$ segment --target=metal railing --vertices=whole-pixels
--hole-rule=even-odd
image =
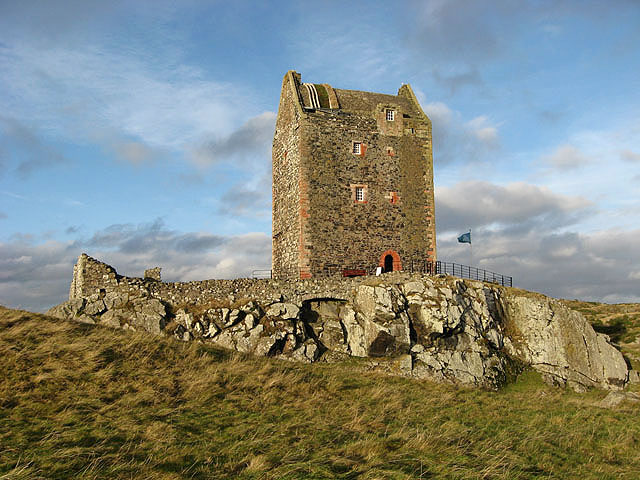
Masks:
[[[418,261],[411,260],[408,264],[403,265],[404,269],[409,271],[412,273],[425,273],[429,275],[433,275],[437,273],[437,265],[439,261],[434,262],[426,260]]]
[[[494,283],[504,286],[513,287],[513,277],[471,266],[459,264],[452,262],[439,261],[411,261],[408,265],[404,265],[404,270],[413,273],[425,273],[429,275],[435,275],[439,274],[448,275],[475,280]],[[366,271],[369,276],[375,274],[376,267],[367,269],[361,268],[344,268],[334,267],[326,270],[323,274],[315,274],[319,277],[346,276],[345,272],[349,273],[362,272]],[[253,278],[273,278],[272,270],[255,270],[251,273]]]
[[[513,280],[512,277],[478,268],[451,262],[435,261],[435,273],[440,274],[456,276],[461,278],[465,278],[487,282],[495,283],[504,286],[512,287]]]

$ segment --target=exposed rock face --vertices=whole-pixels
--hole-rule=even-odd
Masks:
[[[565,385],[577,390],[596,387],[614,390],[622,388],[636,374],[628,370],[622,354],[610,344],[606,335],[596,333],[583,317],[551,298],[485,283],[456,279],[390,274],[371,280],[386,283],[357,285],[345,298],[320,297],[294,302],[270,296],[271,300],[258,298],[210,308],[196,302],[186,309],[173,310],[171,301],[155,297],[144,288],[126,293],[100,291],[87,297],[73,296],[69,301],[51,309],[49,315],[118,328],[145,331],[159,335],[172,335],[183,341],[196,340],[216,344],[225,348],[260,355],[277,356],[301,362],[334,361],[350,356],[368,357],[371,367],[394,374],[494,389],[513,378],[524,366],[530,366],[541,373],[548,383]]]
[[[86,323],[99,323],[110,327],[146,331],[158,335],[163,333],[167,318],[167,311],[165,305],[156,298],[140,296],[135,297],[95,294],[87,298],[74,298],[49,310],[46,314],[60,318],[69,318]]]
[[[558,383],[579,390],[585,387],[623,387],[628,379],[627,366],[620,352],[610,345],[608,336],[596,333],[582,315],[551,299],[533,301],[528,298],[520,296],[511,298],[503,297],[501,301],[511,340],[506,350],[511,355],[519,358],[524,362],[531,365],[552,383]]]
[[[598,406],[605,408],[614,408],[618,406],[623,402],[627,402],[631,404],[635,404],[640,403],[640,395],[636,393],[627,392],[611,391],[605,398],[599,402]]]

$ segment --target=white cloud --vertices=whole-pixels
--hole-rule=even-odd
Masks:
[[[182,149],[215,132],[219,135],[229,135],[248,111],[247,106],[251,101],[249,91],[241,92],[231,83],[212,81],[196,68],[167,59],[162,69],[157,68],[152,59],[93,46],[84,46],[73,49],[53,46],[47,50],[13,42],[0,49],[0,62],[4,67],[0,84],[4,93],[0,95],[4,108],[20,121],[28,125],[42,125],[56,135],[76,141],[101,141],[128,160],[139,162],[147,159],[151,149]]]
[[[27,126],[14,118],[0,115],[0,139],[2,139],[5,147],[12,147],[6,149],[7,153],[2,156],[11,161],[11,165],[19,176],[24,179],[34,172],[44,168],[48,168],[66,163],[67,159],[55,148],[51,146],[49,142],[43,138],[41,132]]]
[[[265,174],[248,182],[241,182],[231,186],[222,196],[217,202],[218,206],[218,213],[233,217],[241,216],[254,217],[271,217],[271,188],[272,184],[271,169]]]
[[[449,187],[437,187],[435,191],[436,205],[436,224],[439,231],[462,231],[467,228],[488,227],[495,225],[510,229],[527,230],[540,226],[554,228],[574,223],[585,213],[591,203],[582,197],[573,197],[556,194],[546,187],[519,182],[511,183],[505,186],[479,181],[464,181]]]
[[[551,257],[558,258],[567,258],[571,257],[575,255],[577,251],[577,247],[574,245],[563,245],[561,246],[555,246],[555,248],[549,249],[548,253]]]
[[[467,123],[467,126],[473,135],[482,142],[488,145],[495,145],[498,140],[498,134],[497,127],[490,124],[488,118],[485,116],[480,116],[473,119]]]
[[[257,116],[249,119],[239,128],[224,137],[203,141],[192,151],[192,159],[201,166],[215,163],[235,161],[246,161],[256,157],[269,158],[272,140],[274,132],[276,115],[274,112],[265,112]]]
[[[487,3],[474,0],[430,0],[412,2],[417,8],[408,10],[405,22],[411,44],[423,54],[437,60],[439,64],[448,63],[485,63],[511,51],[514,45],[519,44],[522,37],[532,27],[543,30],[546,36],[555,37],[563,32],[563,23],[567,18],[573,19],[579,16],[595,28],[608,16],[625,14],[634,15],[636,6],[634,2],[616,2],[616,9],[608,8],[604,2],[589,2],[587,7],[580,1],[549,2],[493,0],[487,9]],[[553,19],[554,23],[549,23],[549,19]]]
[[[640,280],[640,270],[636,271],[634,271],[630,272],[628,276],[629,280]]]
[[[325,82],[332,83],[332,78],[348,78],[356,83],[352,86],[334,84],[337,88],[365,89],[367,84],[381,78],[388,79],[390,75],[395,75],[399,67],[407,62],[407,52],[395,46],[402,32],[393,28],[388,28],[384,35],[380,35],[376,22],[376,11],[351,2],[334,3],[330,8],[317,8],[311,16],[305,3],[293,3],[288,6],[301,21],[287,24],[287,37],[285,41],[288,49],[296,60],[296,69],[303,74],[303,82]],[[343,19],[350,19],[348,31],[345,30]],[[357,28],[353,28],[352,19],[356,19]]]
[[[573,170],[587,165],[592,162],[592,158],[579,149],[572,145],[567,144],[559,146],[550,154],[543,157],[543,161],[553,168],[560,170]]]
[[[572,231],[583,218],[591,216],[593,205],[583,197],[557,194],[548,188],[519,182],[503,186],[476,181],[459,183],[451,187],[436,188],[436,225],[438,229],[438,255],[441,260],[467,264],[471,261],[469,245],[457,243],[456,236],[472,226],[473,252],[473,265],[482,268],[514,277],[515,286],[548,294],[555,297],[602,301],[640,301],[640,277],[633,259],[640,258],[640,245],[637,241],[640,231],[636,229],[610,229],[585,234]]]
[[[640,231],[604,231],[588,234],[580,234],[572,232],[560,233],[542,229],[534,231],[522,232],[480,230],[474,234],[473,264],[482,268],[514,277],[514,286],[543,293],[560,298],[579,299],[591,301],[640,302],[640,279],[630,259],[640,257],[640,246],[635,239],[640,235]],[[457,243],[454,236],[441,236],[438,242],[438,254],[440,259],[465,264],[469,261],[468,245]]]
[[[27,238],[16,236],[9,243],[0,243],[0,304],[15,308],[42,311],[66,299],[72,275],[73,266],[80,253],[85,252],[114,266],[119,273],[131,276],[141,276],[145,269],[155,266],[162,266],[163,279],[170,281],[185,281],[221,278],[248,277],[254,269],[269,269],[271,256],[271,237],[261,232],[227,236],[214,235],[206,232],[179,232],[167,228],[160,219],[148,224],[134,224],[112,225],[96,232],[90,238],[69,242],[50,241],[45,243],[35,244]]]
[[[414,37],[417,45],[426,50],[432,55],[444,58],[454,56],[458,58],[473,60],[485,59],[494,55],[500,50],[504,41],[501,41],[503,35],[498,35],[490,22],[493,15],[489,16],[481,3],[470,1],[457,1],[434,0],[427,2],[420,2],[418,11],[414,12],[411,19]],[[507,9],[508,2],[496,2],[492,7],[491,12],[499,11],[503,14],[518,11],[514,8]],[[504,24],[505,29],[512,29],[514,25]]]
[[[117,142],[113,144],[113,148],[118,156],[119,157],[133,164],[142,164],[151,160],[154,154],[152,149],[143,143],[134,141],[123,141],[121,142]]]
[[[39,311],[45,310],[54,304],[64,300],[68,293],[73,263],[76,256],[72,242],[51,241],[35,246],[20,238],[16,238],[8,243],[0,243],[0,304],[10,307]]]
[[[442,165],[456,162],[461,163],[470,163],[484,160],[488,154],[500,146],[498,127],[490,122],[487,116],[478,116],[468,121],[464,121],[460,112],[453,111],[444,102],[432,102],[424,105],[424,111],[432,121],[433,127],[434,159],[436,163]]]
[[[433,102],[424,105],[424,109],[425,113],[429,116],[432,122],[437,122],[445,124],[449,124],[453,117],[453,112],[445,103],[441,102]]]

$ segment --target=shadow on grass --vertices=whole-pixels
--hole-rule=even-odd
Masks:
[[[609,336],[612,342],[616,343],[632,341],[634,336],[628,331],[629,321],[626,316],[621,316],[611,320],[608,324],[604,324],[598,321],[593,323],[592,326],[596,332],[605,334]]]

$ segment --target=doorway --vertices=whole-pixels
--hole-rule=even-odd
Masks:
[[[393,266],[394,260],[392,255],[390,254],[389,254],[385,256],[384,261],[384,272],[392,272],[393,270]]]
[[[379,262],[378,266],[382,272],[386,272],[401,271],[402,269],[401,259],[396,251],[389,249],[382,253],[382,254],[379,258]]]

